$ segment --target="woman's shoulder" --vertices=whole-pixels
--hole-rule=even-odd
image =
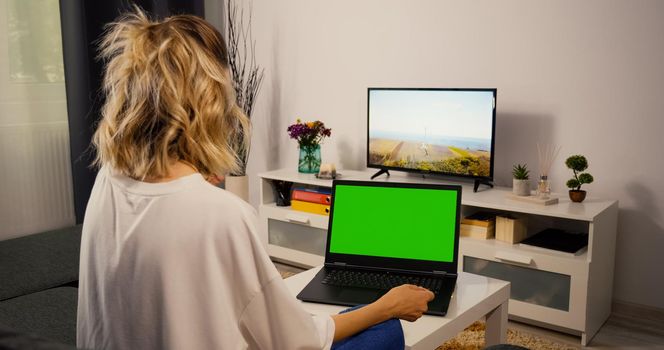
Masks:
[[[221,188],[215,186],[208,183],[204,183],[197,187],[193,199],[195,201],[201,205],[209,205],[215,208],[222,209],[223,207],[224,212],[230,212],[243,213],[251,215],[256,215],[256,209],[248,203],[233,193]]]
[[[194,225],[202,225],[206,227],[215,227],[215,231],[236,230],[244,230],[253,231],[257,229],[257,213],[253,206],[229,191],[216,187],[206,182],[198,184],[190,191],[186,191],[172,200],[176,203],[177,207],[182,209],[183,213],[187,213],[187,219]]]
[[[191,229],[188,234],[198,231],[197,239],[207,241],[222,249],[229,249],[242,252],[252,257],[260,255],[257,251],[262,249],[258,232],[259,230],[258,219],[255,208],[234,194],[230,192],[212,185],[207,184],[196,189],[187,201],[195,201],[189,203],[190,207],[196,207],[195,214],[190,208],[187,220],[190,224]]]

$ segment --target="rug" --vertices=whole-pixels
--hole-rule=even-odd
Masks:
[[[485,323],[478,321],[469,326],[455,337],[446,342],[435,350],[477,350],[484,349],[485,335]],[[524,347],[533,350],[576,350],[578,348],[556,342],[531,334],[508,328],[507,337],[507,343]]]
[[[280,273],[282,278],[284,278],[284,279],[292,276],[296,274],[298,274],[297,273],[289,271],[283,271],[279,270]]]

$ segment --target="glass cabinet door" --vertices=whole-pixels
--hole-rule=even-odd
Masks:
[[[510,298],[512,299],[565,311],[569,311],[570,293],[570,286],[571,280],[570,276],[551,272],[476,258],[468,256],[464,256],[464,272],[468,272],[511,282],[511,293]]]
[[[300,225],[273,219],[268,219],[268,240],[269,244],[276,245],[317,255],[324,256],[325,252],[327,231],[325,230],[309,226]]]

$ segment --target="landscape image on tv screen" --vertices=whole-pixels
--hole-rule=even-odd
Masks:
[[[372,166],[380,166],[476,177],[490,177],[494,102],[494,91],[453,90],[419,90],[369,89],[369,122],[368,163]]]

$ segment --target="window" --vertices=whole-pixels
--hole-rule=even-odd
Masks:
[[[66,226],[74,225],[74,215],[69,142],[60,23],[59,0],[0,0],[0,206],[0,240]]]

